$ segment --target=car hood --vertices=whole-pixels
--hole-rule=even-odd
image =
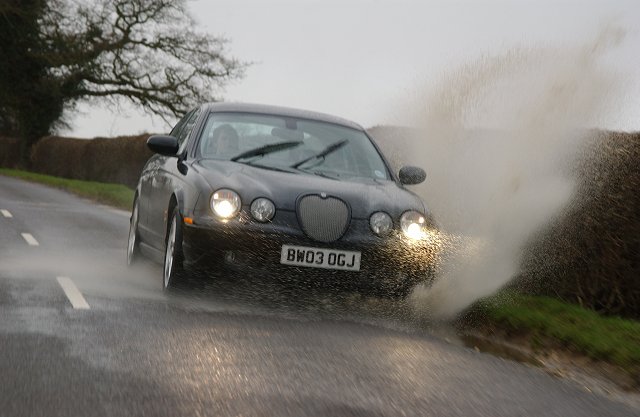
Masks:
[[[271,199],[279,210],[295,211],[298,198],[303,195],[324,193],[341,199],[350,205],[353,218],[368,218],[374,211],[385,211],[395,218],[408,209],[424,212],[425,206],[419,197],[397,185],[394,181],[369,179],[337,180],[310,174],[282,172],[230,161],[208,160],[197,161],[193,166],[204,178],[214,190],[221,188],[229,188],[239,193],[244,205],[250,204],[255,198],[264,197]]]

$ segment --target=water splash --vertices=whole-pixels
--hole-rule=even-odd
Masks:
[[[528,239],[566,206],[574,193],[575,183],[569,172],[583,142],[593,133],[586,128],[598,126],[607,113],[614,108],[621,84],[619,76],[605,65],[606,54],[624,39],[624,30],[607,27],[594,41],[578,47],[515,49],[501,56],[484,57],[450,73],[411,108],[418,109],[411,117],[429,134],[420,140],[409,143],[410,159],[428,169],[428,179],[418,190],[428,204],[446,235],[440,277],[431,288],[417,287],[410,300],[416,310],[437,318],[450,318],[478,299],[494,293],[506,284],[518,273],[522,251]]]

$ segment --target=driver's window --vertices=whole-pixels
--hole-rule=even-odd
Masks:
[[[183,118],[181,118],[171,131],[169,135],[178,138],[183,129],[184,126],[189,117],[191,116],[192,112],[188,112]]]
[[[243,133],[247,131],[247,126],[242,124],[222,122],[215,121],[213,118],[210,118],[205,129],[200,145],[200,150],[203,157],[208,158],[229,158],[238,154],[242,149],[241,143],[244,143]]]
[[[190,112],[185,122],[183,127],[179,133],[177,137],[179,146],[178,154],[181,154],[186,148],[190,134],[195,126],[198,116],[200,113],[200,109],[196,109]]]

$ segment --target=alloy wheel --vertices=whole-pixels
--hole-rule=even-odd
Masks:
[[[171,284],[173,276],[175,249],[177,223],[175,215],[172,220],[170,230],[168,235],[166,248],[164,266],[164,288],[167,289]]]
[[[130,226],[129,234],[128,238],[127,257],[127,264],[132,265],[136,260],[138,253],[138,222],[138,205],[137,200],[134,205]]]

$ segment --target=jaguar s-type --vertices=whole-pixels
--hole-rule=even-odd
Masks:
[[[145,165],[135,192],[128,242],[127,260],[130,265],[143,255],[163,264],[163,288],[169,289],[192,271],[217,271],[231,267],[256,275],[272,272],[290,279],[329,282],[389,295],[405,295],[416,283],[431,281],[435,249],[432,238],[436,227],[423,201],[405,186],[421,183],[427,174],[420,168],[407,166],[394,173],[377,145],[362,127],[353,122],[329,115],[280,107],[247,104],[209,103],[188,112],[167,136],[151,136],[146,144],[155,153]]]

